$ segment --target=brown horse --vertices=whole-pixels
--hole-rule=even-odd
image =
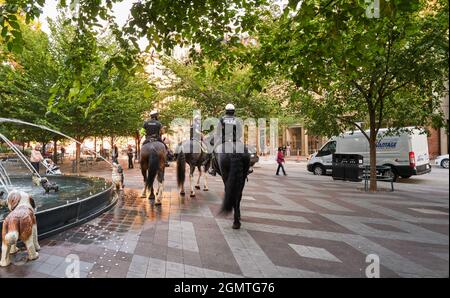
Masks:
[[[157,196],[155,204],[160,205],[163,194],[164,186],[164,178],[166,158],[167,154],[166,149],[164,144],[158,141],[153,141],[146,143],[141,147],[140,162],[141,170],[145,185],[141,196],[146,198],[146,193],[148,188],[150,190],[150,194],[148,198],[151,200],[155,200],[155,194],[153,186],[155,178],[157,176],[158,186],[156,193]]]

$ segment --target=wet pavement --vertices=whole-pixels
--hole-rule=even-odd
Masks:
[[[142,179],[137,163],[135,169],[125,171],[125,189],[116,207],[91,221],[41,241],[40,257],[37,261],[25,262],[26,252],[22,250],[14,256],[14,265],[0,269],[0,277],[215,277],[366,277],[366,268],[371,264],[367,255],[376,255],[380,261],[380,277],[449,277],[449,199],[448,170],[440,172],[439,176],[446,175],[446,183],[411,182],[395,184],[396,192],[383,191],[373,194],[364,192],[362,183],[334,181],[329,177],[317,177],[307,172],[305,163],[290,162],[286,167],[289,176],[274,176],[275,165],[258,165],[245,187],[242,205],[242,229],[232,230],[232,216],[218,216],[224,186],[219,177],[208,177],[209,191],[197,191],[196,198],[178,196],[173,163],[167,170],[165,191],[161,206],[155,206],[145,198],[141,198]],[[110,171],[103,166],[92,165],[83,174],[110,178]],[[389,188],[381,183],[380,188]]]

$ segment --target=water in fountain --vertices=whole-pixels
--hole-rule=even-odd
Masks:
[[[86,199],[101,193],[111,186],[104,179],[98,178],[79,177],[73,176],[52,176],[51,180],[59,185],[59,192],[44,193],[43,187],[33,185],[29,175],[12,175],[11,173],[16,172],[7,167],[11,167],[13,163],[8,160],[4,164],[0,163],[0,191],[3,189],[7,193],[14,189],[20,189],[30,194],[35,201],[37,209],[41,211],[50,210],[61,206],[66,205]],[[39,174],[35,169],[27,158],[7,137],[0,133],[0,138],[15,154],[28,171],[41,178]],[[0,118],[0,123],[7,122],[26,125],[40,128],[65,137],[80,144],[82,144],[71,137],[47,127],[30,123],[15,119]],[[8,211],[5,209],[0,209],[0,221],[4,219]],[[101,158],[109,164],[112,164],[102,157]],[[104,204],[110,201],[106,200]]]
[[[0,123],[5,122],[20,124],[24,124],[25,125],[43,129],[54,133],[69,139],[81,145],[83,144],[75,139],[59,131],[55,130],[43,125],[39,125],[32,123],[16,119],[8,118],[4,118],[0,117]],[[99,157],[112,166],[111,162],[110,162],[102,156],[100,154]],[[91,149],[87,148],[90,152],[92,152],[96,153],[96,151]]]

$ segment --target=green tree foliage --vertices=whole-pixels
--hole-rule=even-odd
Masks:
[[[250,89],[251,83],[251,67],[238,65],[229,71],[229,76],[225,77],[220,77],[216,75],[216,71],[219,66],[215,63],[206,63],[200,68],[192,64],[186,64],[171,60],[166,62],[167,67],[173,72],[177,79],[173,80],[171,87],[160,93],[159,98],[166,101],[171,98],[177,98],[173,101],[169,101],[168,107],[173,110],[173,118],[179,115],[185,115],[192,119],[192,111],[194,108],[201,111],[203,119],[207,117],[218,117],[223,114],[226,104],[233,103],[236,108],[236,113],[239,117],[246,118],[267,118],[278,114],[281,108],[282,100],[274,94],[270,92],[272,86],[266,84],[267,88],[262,92]],[[170,117],[170,113],[166,116]]]
[[[375,170],[376,158],[376,135],[381,127],[399,128],[407,125],[424,126],[442,126],[443,122],[440,100],[446,91],[444,84],[448,79],[448,1],[410,1],[402,0],[380,1],[380,17],[371,17],[365,1],[329,1],[310,0],[306,1],[291,1],[281,16],[265,18],[257,28],[259,47],[250,55],[254,66],[254,73],[262,76],[280,72],[297,85],[297,90],[292,98],[292,107],[301,114],[310,132],[326,135],[333,135],[356,127],[364,133],[370,144],[370,163],[372,167],[371,190],[376,190]],[[365,132],[367,127],[371,133]]]
[[[62,7],[66,7],[75,13],[70,16],[70,21],[75,22],[82,31],[93,27],[100,26],[100,21],[108,22],[110,30],[116,37],[124,53],[116,62],[132,62],[131,58],[135,57],[138,48],[137,39],[145,36],[149,42],[149,47],[167,51],[171,49],[177,44],[193,45],[202,44],[202,55],[206,55],[215,60],[225,61],[236,55],[233,48],[241,46],[238,34],[244,31],[252,31],[258,19],[258,9],[266,4],[266,0],[152,0],[138,1],[134,2],[130,12],[131,16],[124,28],[119,28],[116,24],[112,14],[113,4],[124,0],[59,0],[58,4]],[[1,37],[11,50],[15,49],[20,52],[23,39],[19,38],[20,30],[16,30],[14,18],[19,12],[24,14],[27,21],[39,16],[46,0],[4,0],[0,5],[0,25]]]
[[[78,32],[78,28],[59,20],[51,23],[52,36],[51,40],[37,28],[23,24],[24,48],[20,54],[9,54],[1,64],[0,81],[0,115],[45,125],[63,132],[81,141],[90,136],[111,136],[134,135],[142,123],[144,112],[151,107],[155,91],[148,82],[147,75],[141,70],[137,70],[131,74],[126,74],[113,65],[105,72],[105,64],[110,63],[118,48],[113,35],[98,37],[90,31],[84,36]],[[12,137],[26,141],[35,140],[45,143],[56,137],[40,130],[9,125],[7,130]],[[77,148],[77,160],[81,154]],[[73,86],[68,89],[60,86]],[[56,104],[59,109],[52,109]],[[78,63],[83,58],[83,63]]]

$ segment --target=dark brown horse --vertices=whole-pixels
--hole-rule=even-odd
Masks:
[[[221,213],[227,214],[232,212],[234,209],[234,216],[233,229],[238,229],[241,227],[240,202],[242,198],[243,191],[250,167],[250,154],[245,146],[241,143],[229,143],[227,142],[216,147],[214,151],[217,173],[221,176],[225,187],[225,193],[221,209]]]
[[[146,197],[147,190],[150,190],[150,194],[148,198],[151,200],[155,200],[155,194],[153,185],[156,176],[158,183],[158,187],[156,193],[157,196],[155,204],[157,205],[161,204],[161,200],[163,195],[164,185],[164,179],[165,165],[167,153],[164,144],[158,141],[153,141],[144,144],[141,148],[140,158],[140,162],[141,170],[143,177],[145,185],[142,193],[142,197]]]

